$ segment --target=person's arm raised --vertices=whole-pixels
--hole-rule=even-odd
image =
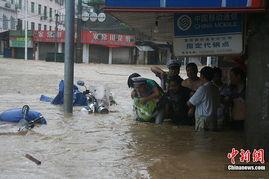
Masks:
[[[160,74],[161,78],[163,76],[164,72],[161,68],[157,67],[153,66],[155,67],[151,67],[151,71],[157,75],[158,74]]]

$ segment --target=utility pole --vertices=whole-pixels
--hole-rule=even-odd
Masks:
[[[27,60],[28,56],[28,46],[27,41],[28,43],[27,39],[28,41],[28,25],[27,21],[28,23],[27,16],[28,16],[27,12],[28,8],[27,9],[28,4],[27,1],[29,0],[25,0],[25,28],[24,26],[25,30],[25,62]]]
[[[73,88],[74,68],[74,13],[75,1],[73,0],[66,0],[65,11],[65,33],[66,31],[65,38],[65,49],[64,72],[64,113],[67,114],[72,114],[73,110]]]
[[[57,37],[58,29],[58,18],[59,16],[58,11],[55,15],[56,20],[55,21],[55,36],[53,37],[55,37],[54,41],[55,39],[54,53],[54,60],[56,63],[57,59],[58,47],[58,41]]]
[[[76,63],[82,63],[82,47],[81,38],[82,18],[82,0],[78,0],[77,9],[77,33],[76,50]]]

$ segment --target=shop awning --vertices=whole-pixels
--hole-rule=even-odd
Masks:
[[[172,0],[112,0],[106,0],[106,6],[104,9],[105,12],[109,13],[121,21],[135,29],[156,40],[163,41],[171,42],[173,39],[173,28],[174,14],[179,13],[231,13],[235,12],[244,13],[254,13],[265,12],[265,0],[182,0],[178,1]],[[157,25],[158,29],[155,29]]]
[[[154,49],[149,46],[136,46],[139,51],[154,51]]]
[[[10,31],[3,31],[5,32],[0,32],[0,40],[9,40],[9,37]]]
[[[192,13],[197,12],[201,13],[216,12],[240,12],[245,11],[243,12],[264,11],[265,7],[266,0],[177,0],[179,1],[173,0],[116,0],[106,0],[106,6],[105,10],[108,12],[166,12],[170,12],[176,13],[174,12]]]

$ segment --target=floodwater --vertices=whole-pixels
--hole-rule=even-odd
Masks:
[[[28,61],[12,59],[0,59],[0,112],[13,108],[20,108],[27,103],[31,109],[41,112],[47,120],[47,125],[37,126],[29,131],[17,132],[18,124],[0,122],[0,178],[110,178],[187,178],[268,178],[268,172],[230,172],[225,169],[225,165],[231,163],[227,156],[234,146],[239,151],[244,145],[244,133],[227,131],[209,132],[202,135],[195,132],[192,126],[172,126],[169,122],[159,125],[137,122],[132,120],[132,103],[130,99],[130,91],[127,87],[126,82],[128,75],[135,72],[149,78],[157,79],[149,70],[150,66],[89,64],[75,64],[74,81],[84,80],[86,84],[97,85],[105,85],[109,86],[118,104],[109,109],[113,112],[107,115],[90,114],[80,111],[82,107],[74,107],[73,117],[64,117],[63,106],[55,106],[49,103],[38,101],[41,94],[53,97],[57,94],[59,81],[63,79],[64,63],[59,63],[28,60]],[[26,158],[24,154],[29,154],[41,161],[41,165],[37,165]]]

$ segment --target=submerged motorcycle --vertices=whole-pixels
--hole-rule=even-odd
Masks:
[[[85,88],[85,91],[83,91],[83,94],[86,95],[88,105],[83,108],[82,111],[88,111],[88,113],[93,113],[108,114],[109,112],[109,106],[113,104],[116,104],[113,98],[113,96],[111,92],[107,89],[103,87],[97,87],[92,90],[89,90],[85,85],[84,81],[79,80],[78,82],[77,80],[77,85],[82,86]]]

